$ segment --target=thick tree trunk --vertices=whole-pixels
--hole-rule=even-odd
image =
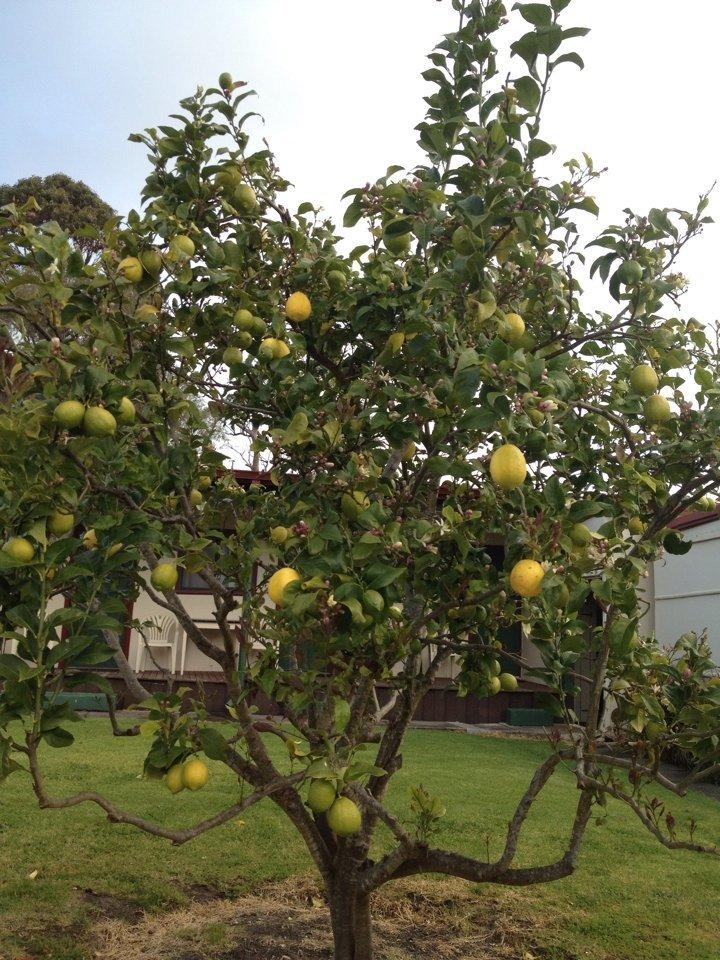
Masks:
[[[334,960],[373,960],[371,920],[368,896],[356,893],[348,882],[338,881],[330,900],[331,919],[334,943]]]
[[[354,960],[372,960],[373,955],[372,928],[369,896],[365,894],[358,894],[355,899],[354,912],[354,926],[355,948]]]

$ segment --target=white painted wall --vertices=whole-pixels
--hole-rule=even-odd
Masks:
[[[695,544],[685,556],[666,555],[664,559],[656,562],[649,578],[649,596],[653,596],[653,608],[644,623],[646,631],[654,633],[661,644],[671,644],[681,635],[692,630],[698,632],[707,629],[714,660],[720,663],[720,519],[683,531],[683,536]]]

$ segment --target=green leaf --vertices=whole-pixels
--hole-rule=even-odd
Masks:
[[[528,76],[524,76],[515,81],[514,85],[518,95],[518,101],[522,107],[532,113],[536,110],[539,104],[541,95],[540,87],[532,77]]]
[[[203,751],[209,759],[221,761],[225,759],[227,752],[227,744],[225,739],[216,727],[204,727],[199,732],[199,738]]]
[[[351,615],[353,623],[362,626],[366,625],[366,618],[360,601],[349,596],[348,598],[339,600],[340,603],[347,608]]]
[[[61,748],[71,746],[74,741],[74,737],[70,732],[60,728],[56,728],[44,731],[41,734],[43,740],[50,746],[56,748]]]
[[[21,658],[14,654],[2,653],[0,656],[0,677],[9,680],[17,680],[26,668],[26,664]]]
[[[480,361],[479,355],[477,353],[473,348],[465,348],[459,355],[456,367],[456,374],[468,367],[479,365]]]
[[[550,506],[555,510],[559,512],[564,510],[566,501],[565,493],[558,477],[553,475],[545,485],[544,491],[545,493],[545,498]]]
[[[578,66],[580,69],[584,69],[585,64],[581,56],[573,51],[569,53],[563,54],[556,59],[552,64],[554,68],[564,63],[572,63]]]
[[[544,4],[538,3],[522,3],[516,4],[513,9],[518,8],[522,17],[528,22],[537,26],[549,26],[552,22],[552,8]]]
[[[675,555],[686,555],[691,549],[694,542],[685,540],[681,535],[674,531],[671,531],[664,537],[663,546],[668,553]]]
[[[381,589],[391,584],[405,573],[405,568],[400,568],[394,567],[381,563],[375,563],[368,568],[365,574],[365,579],[368,586],[374,589]]]
[[[553,152],[554,146],[540,139],[536,138],[529,141],[527,153],[529,159],[533,160],[541,157]]]
[[[362,207],[359,201],[355,200],[349,206],[346,210],[343,219],[343,226],[346,228],[350,228],[356,225],[361,218],[363,213]]]
[[[580,523],[592,517],[601,514],[603,510],[603,506],[597,502],[587,501],[579,501],[572,504],[568,513],[568,518],[571,523]]]
[[[351,707],[349,702],[343,699],[336,699],[334,703],[334,710],[333,731],[339,734],[344,732],[350,720],[351,714]]]

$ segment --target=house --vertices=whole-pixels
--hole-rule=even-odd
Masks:
[[[720,664],[720,513],[719,509],[711,512],[688,511],[669,525],[694,543],[690,552],[682,555],[666,554],[649,568],[646,576],[644,594],[648,607],[641,624],[642,634],[656,636],[661,645],[670,645],[686,632],[707,633],[714,661]],[[442,722],[493,723],[509,720],[520,722],[532,716],[507,712],[533,710],[540,706],[543,686],[525,672],[521,672],[519,690],[514,693],[503,693],[491,698],[459,697],[454,681],[459,672],[458,664],[450,659],[442,667],[416,715],[417,719]],[[180,637],[181,650],[177,654],[176,673],[184,682],[204,684],[209,701],[221,707],[224,692],[218,666]],[[186,607],[212,636],[212,598],[198,577],[181,575],[179,590]],[[518,627],[505,638],[507,649],[521,654],[530,665],[539,663],[539,657],[529,636],[523,635]],[[140,620],[162,617],[164,613],[145,594],[136,605],[133,615]],[[583,612],[589,628],[603,621],[600,608],[591,599]],[[125,639],[130,662],[135,665],[141,640],[135,630]],[[143,678],[151,683],[162,677],[145,658],[139,664]],[[589,697],[585,684],[575,704],[576,713],[584,720]],[[502,547],[497,544],[487,547],[499,563],[502,558]],[[509,660],[503,668],[517,672]]]
[[[148,593],[142,593],[129,612],[129,620],[142,623],[155,623],[157,627],[127,630],[123,642],[123,648],[130,663],[139,674],[145,687],[153,690],[163,688],[170,674],[177,682],[194,687],[201,687],[207,703],[213,711],[222,712],[225,700],[225,685],[219,665],[202,653],[167,611],[153,602]],[[456,660],[448,659],[441,667],[430,690],[416,712],[416,719],[439,722],[489,723],[508,721],[515,723],[549,723],[551,718],[542,707],[543,685],[527,671],[520,671],[518,691],[485,698],[459,696],[455,680],[461,670]],[[181,570],[176,590],[185,607],[208,639],[220,643],[220,632],[213,616],[214,605],[210,591],[199,576]],[[522,655],[530,665],[540,665],[540,658],[530,639],[518,625],[507,631],[503,640],[506,650]],[[589,629],[601,622],[601,612],[594,600],[590,600],[583,611]],[[253,471],[235,471],[240,483],[268,482],[268,475]],[[485,545],[494,562],[501,565],[503,560],[503,545],[498,540]],[[574,706],[581,719],[585,718],[589,695],[585,685]],[[509,659],[503,663],[503,669],[517,674],[517,666]],[[112,664],[108,664],[108,676],[113,676]],[[115,682],[122,693],[119,677]],[[379,700],[385,699],[380,689]],[[587,669],[580,669],[580,673],[587,674]]]
[[[710,512],[688,511],[670,524],[694,545],[688,553],[683,555],[667,554],[649,569],[645,594],[649,606],[641,627],[643,633],[655,635],[660,644],[670,645],[682,635],[691,631],[699,633],[706,631],[715,663],[720,663],[720,510]]]
[[[169,611],[155,603],[147,592],[142,592],[134,603],[128,604],[127,627],[121,640],[123,652],[145,687],[155,693],[167,688],[168,682],[185,685],[202,692],[209,709],[222,715],[226,699],[225,684],[220,666],[198,649]],[[461,669],[455,659],[448,659],[441,667],[430,689],[416,713],[416,719],[437,722],[492,723],[508,721],[514,723],[550,723],[552,718],[542,707],[543,685],[527,670],[520,671],[518,691],[502,692],[492,697],[460,696],[455,681]],[[204,581],[197,575],[181,569],[176,590],[186,610],[211,642],[221,643],[220,631],[214,618],[213,598]],[[521,655],[529,665],[540,665],[540,659],[530,637],[517,625],[506,631],[503,641],[506,650]],[[98,667],[111,681],[122,703],[128,704],[128,694],[112,658]],[[581,613],[588,623],[588,630],[602,622],[602,614],[596,602],[590,599]],[[581,720],[585,720],[589,697],[588,685],[584,684],[573,706]],[[268,475],[248,470],[235,472],[239,483],[268,482]],[[503,548],[499,538],[485,545],[495,564],[502,565]],[[517,664],[506,658],[502,669],[518,674]],[[589,663],[583,662],[578,672],[585,675],[589,674]],[[260,709],[271,709],[271,704],[257,702]],[[390,694],[378,690],[381,703]],[[237,625],[238,652],[242,633]]]

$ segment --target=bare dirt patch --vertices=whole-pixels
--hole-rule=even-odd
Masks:
[[[81,891],[81,896],[84,903],[88,905],[93,913],[104,918],[112,918],[129,921],[136,921],[142,918],[143,910],[137,903],[131,900],[111,894],[86,888]]]
[[[161,915],[145,915],[135,923],[122,918],[106,918],[91,928],[89,954],[108,960],[298,960],[329,960],[332,956],[332,941],[324,899],[313,881],[297,879],[264,886],[255,892],[234,900],[195,901],[187,906]],[[550,955],[536,944],[537,931],[511,891],[498,894],[453,881],[437,881],[421,879],[391,885],[375,897],[374,905],[376,951],[378,960],[551,960],[577,960],[574,956],[553,951]]]

